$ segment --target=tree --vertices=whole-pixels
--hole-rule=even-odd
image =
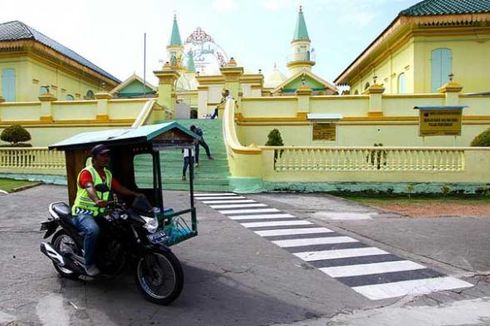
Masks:
[[[490,128],[476,136],[471,143],[471,146],[478,147],[490,147]]]
[[[11,143],[11,147],[12,145],[14,147],[19,145],[19,143],[26,142],[30,140],[31,140],[31,136],[27,130],[21,126],[19,125],[13,125],[4,129],[0,135],[0,139],[3,141]],[[21,144],[24,145],[25,147],[25,144]]]
[[[278,129],[273,129],[268,135],[268,140],[265,145],[268,146],[284,146],[282,138],[280,133]],[[275,167],[278,157],[281,157],[283,153],[283,150],[274,150],[274,167]]]

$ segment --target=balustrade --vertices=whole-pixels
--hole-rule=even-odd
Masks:
[[[39,173],[60,171],[64,171],[65,167],[65,160],[64,153],[57,151],[39,147],[30,147],[26,148],[0,148],[0,172],[8,171],[8,172],[31,173]]]
[[[321,148],[305,147],[268,147],[274,150],[275,163],[274,170],[278,172],[303,171],[421,171],[464,171],[464,149],[450,148],[406,148],[384,147],[325,147]]]

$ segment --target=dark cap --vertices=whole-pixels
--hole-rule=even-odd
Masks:
[[[102,154],[110,152],[110,148],[107,146],[103,144],[100,144],[96,145],[92,148],[90,153],[91,153],[92,156],[96,156]]]

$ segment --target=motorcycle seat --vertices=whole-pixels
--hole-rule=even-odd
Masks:
[[[60,217],[61,218],[65,218],[70,216],[71,215],[71,211],[70,206],[69,206],[65,203],[60,202],[60,203],[53,204],[53,209]]]

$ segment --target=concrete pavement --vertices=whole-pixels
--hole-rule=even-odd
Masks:
[[[487,308],[490,295],[489,258],[485,248],[490,248],[488,233],[490,219],[463,219],[413,220],[390,214],[384,214],[373,209],[329,196],[308,194],[262,194],[245,197],[321,226],[449,275],[465,280],[477,286],[462,290],[436,292],[419,296],[388,299],[377,301],[370,300],[282,248],[203,203],[198,203],[200,236],[172,248],[183,264],[185,275],[185,286],[181,297],[169,307],[161,307],[144,301],[136,291],[130,271],[113,281],[97,282],[70,281],[59,278],[49,262],[37,249],[43,235],[38,230],[39,224],[47,215],[47,207],[50,202],[66,199],[66,188],[58,186],[42,186],[0,197],[0,243],[0,323],[15,322],[19,324],[56,325],[146,325],[155,324],[178,325],[271,325],[275,324],[312,325],[348,325],[371,318],[376,322],[394,315],[400,309],[411,316],[429,311],[431,325],[438,325],[437,314],[427,308],[455,311],[470,306]],[[187,202],[187,193],[169,191],[166,195],[166,203],[173,207],[182,206]],[[463,315],[465,324],[477,324],[478,318],[485,322],[485,314],[475,311]],[[357,213],[356,218],[346,220],[341,217],[346,212]]]

